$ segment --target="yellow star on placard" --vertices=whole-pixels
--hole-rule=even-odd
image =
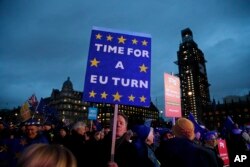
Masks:
[[[90,96],[88,97],[91,97],[95,98],[96,93],[92,90],[93,91],[89,92]]]
[[[107,38],[107,41],[112,41],[113,37],[109,34],[106,38]]]
[[[127,40],[122,36],[118,38],[118,43],[122,43],[125,44],[125,40]]]
[[[145,102],[146,100],[147,99],[143,96],[140,97],[140,102]]]
[[[143,40],[142,43],[143,46],[147,46],[147,43],[149,43],[145,40]]]
[[[144,64],[140,66],[139,65],[140,71],[141,72],[145,72],[146,73],[148,68],[148,66],[147,68]]]
[[[102,37],[102,36],[99,32],[96,36],[96,39],[101,39]]]
[[[100,63],[100,61],[97,61],[95,57],[94,59],[89,62],[91,62],[91,66],[95,66],[98,67],[98,63]]]
[[[105,91],[101,94],[101,98],[103,99],[106,99],[108,95]]]
[[[135,97],[131,94],[129,97],[128,95],[129,101],[134,101]]]
[[[132,44],[135,44],[135,46],[138,42],[135,38],[132,40]]]
[[[120,98],[123,96],[121,95],[117,92],[116,93],[116,94],[111,95],[114,97],[114,101],[120,101]]]

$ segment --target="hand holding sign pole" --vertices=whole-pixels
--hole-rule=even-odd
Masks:
[[[87,67],[85,79],[83,100],[86,101],[115,104],[114,121],[112,141],[112,156],[114,156],[115,137],[118,108],[118,104],[126,105],[141,106],[146,107],[150,105],[150,84],[151,62],[151,39],[150,35],[131,32],[123,32],[111,29],[93,27],[91,35]]]
[[[111,161],[114,162],[115,147],[116,133],[117,122],[118,110],[118,104],[115,104],[114,117],[113,122],[112,137],[111,153]]]

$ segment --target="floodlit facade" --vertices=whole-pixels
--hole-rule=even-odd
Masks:
[[[73,90],[73,85],[69,77],[63,84],[61,90],[53,89],[50,97],[46,98],[48,102],[48,106],[55,108],[59,113],[60,118],[63,122],[70,123],[74,122],[78,120],[82,120],[88,122],[89,122],[88,117],[88,107],[94,107],[98,108],[98,114],[97,118],[99,122],[103,125],[109,125],[114,112],[114,104],[98,103],[87,102],[82,100],[83,92]],[[159,111],[151,101],[150,107],[141,107],[122,105],[118,105],[118,111],[122,112],[128,116],[130,123],[136,123],[143,122],[148,119],[152,119],[152,121],[159,121]]]

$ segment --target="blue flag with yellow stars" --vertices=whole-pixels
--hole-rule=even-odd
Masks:
[[[150,85],[151,63],[151,36],[147,34],[130,32],[124,32],[103,28],[93,27],[91,35],[88,59],[83,95],[83,101],[106,103],[140,106],[146,107],[150,105]]]

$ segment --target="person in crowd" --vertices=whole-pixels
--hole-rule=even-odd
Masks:
[[[246,153],[247,157],[250,157],[250,126],[246,126],[244,132],[242,134],[243,137],[245,142],[246,142]],[[248,167],[249,165],[250,167],[250,158],[248,158],[246,163]]]
[[[224,165],[224,163],[222,159],[219,154],[218,150],[216,149],[217,147],[217,138],[215,133],[213,132],[207,132],[204,137],[204,146],[210,150],[213,151],[213,152],[216,157],[217,162],[219,167],[223,167]]]
[[[54,139],[54,143],[57,144],[62,145],[64,146],[69,145],[69,140],[70,132],[68,127],[64,126],[62,127],[60,127],[58,131],[58,134],[57,132]]]
[[[90,166],[89,150],[90,150],[89,146],[86,142],[85,137],[86,129],[86,125],[84,122],[80,121],[77,121],[73,126],[70,137],[69,136],[69,141],[66,145],[67,148],[73,153],[76,158],[78,166],[81,167],[83,166],[86,167]]]
[[[162,167],[174,166],[177,167],[216,167],[218,166],[215,155],[214,156],[213,152],[207,149],[202,146],[198,145],[193,142],[195,136],[193,123],[188,119],[184,118],[179,118],[176,122],[172,129],[175,136],[174,138],[167,140],[163,141],[160,145],[155,152],[157,158],[160,162]]]
[[[230,136],[228,142],[229,148],[229,152],[230,166],[235,167],[240,165],[239,163],[235,163],[234,160],[237,155],[244,155],[248,154],[247,149],[248,149],[246,141],[243,136],[242,137],[244,131],[241,129],[237,123],[235,123],[232,130],[231,131]]]
[[[234,122],[233,127],[230,133],[229,132],[229,136],[227,140],[229,148],[228,146],[228,148],[230,164],[232,166],[236,165],[235,164],[234,162],[233,162],[236,155],[240,155],[244,154],[245,150],[245,143],[243,139],[241,134],[242,132],[242,130],[240,129],[238,124]]]
[[[110,161],[112,160],[111,156],[112,136],[112,131],[104,137],[102,144],[101,149],[97,151],[99,159],[100,164],[99,164],[95,166],[106,167],[117,167],[115,166],[122,167],[138,167],[138,162],[136,150],[135,146],[127,140],[126,139],[126,134],[128,130],[128,119],[126,115],[121,112],[118,112],[117,119],[116,135],[115,146],[114,161]]]
[[[89,142],[93,140],[93,136],[94,136],[92,132],[91,131],[87,131],[87,133],[86,131],[84,135],[85,137],[85,142]]]
[[[17,138],[23,138],[24,137],[26,132],[25,127],[26,129],[25,122],[21,122],[18,127],[17,132]]]
[[[250,150],[250,128],[244,128],[246,129],[242,130],[241,135],[243,139],[243,140],[245,143],[245,148],[246,152],[249,152]]]
[[[106,125],[103,129],[104,133],[104,135],[107,135],[110,131],[110,127]]]
[[[154,153],[153,147],[154,141],[154,129],[145,125],[137,125],[134,127],[134,131],[136,136],[135,138],[136,138],[133,142],[134,146],[135,145],[137,152],[139,163],[138,167],[160,167],[160,164],[156,157]]]
[[[43,144],[34,144],[30,146],[21,154],[21,155],[17,163],[17,167],[67,167],[77,167],[77,162],[74,156],[71,152],[71,151],[66,148],[59,145]]]
[[[40,132],[40,122],[38,120],[34,119],[32,119],[28,120],[25,124],[25,137],[21,140],[23,141],[21,141],[23,145],[28,146],[32,144],[39,143],[43,143],[48,144],[49,142],[45,136]]]
[[[25,134],[16,138],[9,138],[6,142],[7,154],[8,152],[9,157],[8,162],[8,166],[13,167],[11,166],[15,167],[17,162],[17,160],[24,150],[31,145],[39,143],[43,143],[47,144],[49,143],[47,139],[40,131],[40,122],[35,119],[30,119],[25,122]]]
[[[104,137],[104,132],[102,131],[97,131],[94,133],[93,140],[97,141],[101,141]]]
[[[98,158],[101,156],[99,151],[102,146],[103,139],[102,136],[103,132],[101,131],[96,131],[94,134],[90,133],[92,136],[93,134],[93,136],[89,138],[90,139],[86,142],[86,146],[87,145],[89,149],[88,152],[88,156],[91,160],[92,157],[92,159],[96,159],[97,156],[97,160],[93,161],[90,163],[89,164],[90,167],[93,166],[99,167],[101,163]]]
[[[88,132],[92,131],[90,127],[86,125],[85,128],[85,133]]]
[[[100,132],[100,140],[104,139],[105,135],[104,131],[102,129]]]
[[[201,133],[198,131],[195,133],[195,137],[193,141],[194,141],[194,143],[201,145],[202,145]]]
[[[164,130],[161,135],[161,140],[160,138],[161,141],[160,142],[171,139],[175,137],[171,129],[166,129],[168,130]]]
[[[47,120],[46,122],[45,120],[45,124],[44,122],[42,129],[43,127],[43,132],[45,136],[51,145],[54,141],[54,139],[55,133],[53,127],[53,125],[51,121]]]

